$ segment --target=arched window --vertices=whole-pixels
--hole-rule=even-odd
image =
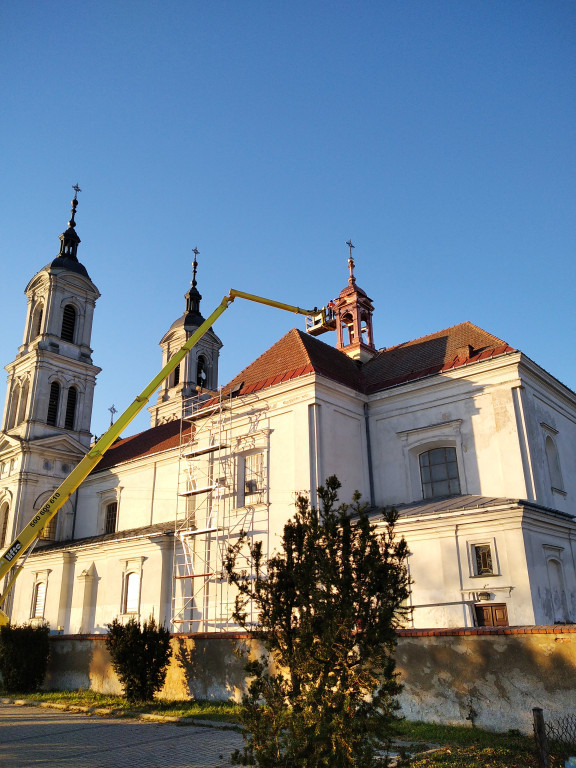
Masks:
[[[103,533],[108,534],[116,532],[117,523],[117,519],[118,503],[115,501],[106,505],[105,529]]]
[[[125,588],[123,613],[132,614],[138,614],[139,610],[140,586],[140,575],[135,572],[128,572],[125,577]]]
[[[20,385],[17,382],[13,387],[11,396],[10,401],[8,417],[7,424],[7,429],[12,429],[16,424],[19,403],[20,399],[21,389]]]
[[[50,389],[46,421],[48,425],[56,426],[57,424],[60,394],[60,384],[57,382],[52,382]]]
[[[65,420],[65,428],[73,431],[74,427],[75,416],[77,397],[77,389],[74,387],[70,387],[68,391],[66,407]]]
[[[557,558],[550,558],[547,562],[548,577],[549,579],[552,606],[554,615],[553,617],[554,623],[563,623],[569,620],[562,564]]]
[[[6,537],[7,531],[9,510],[9,506],[8,502],[4,502],[0,508],[0,549],[6,545]]]
[[[41,533],[39,539],[47,541],[55,541],[56,539],[58,513],[56,513],[44,527]]]
[[[198,386],[205,387],[207,379],[207,363],[206,359],[203,355],[199,355],[197,359],[197,364],[196,383]]]
[[[60,336],[65,341],[74,342],[74,334],[76,322],[76,310],[74,306],[70,304],[64,306],[61,332]]]
[[[456,450],[452,447],[443,447],[430,450],[420,454],[419,459],[422,489],[424,499],[455,495],[460,494],[460,486]]]
[[[173,386],[177,386],[180,382],[180,363],[175,369],[173,373]]]
[[[19,424],[23,422],[26,416],[26,408],[28,399],[29,389],[29,382],[27,379],[21,390],[18,411],[17,423]]]
[[[34,313],[32,325],[32,331],[31,338],[35,338],[41,334],[42,330],[43,310],[43,306],[41,305],[36,308]]]
[[[545,441],[545,448],[551,483],[552,488],[560,491],[564,490],[563,480],[560,465],[559,457],[556,445],[552,437],[548,435]]]
[[[42,581],[35,584],[34,588],[32,606],[31,618],[42,619],[44,615],[47,583]]]
[[[346,313],[341,317],[342,326],[343,334],[342,332],[343,341],[346,346],[351,344],[355,342],[356,340],[354,336],[354,319],[351,313]],[[347,332],[347,342],[346,337],[344,332]]]

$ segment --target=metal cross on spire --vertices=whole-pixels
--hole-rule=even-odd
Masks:
[[[78,192],[82,191],[77,183],[71,187],[76,191],[74,197],[71,202],[72,206],[71,211],[71,218],[67,225],[70,227],[75,227],[75,214],[78,202],[77,196]]]
[[[109,409],[108,409],[111,415],[110,420],[110,426],[112,426],[114,422],[114,416],[117,412],[117,410],[113,404]]]
[[[196,246],[192,251],[194,255],[194,260],[192,264],[193,268],[193,279],[191,284],[194,288],[197,284],[196,278],[197,266],[198,266],[197,257],[200,253]]]
[[[355,247],[352,242],[350,238],[346,243],[349,247],[350,254],[349,257],[348,262],[350,275],[349,280],[350,284],[355,282],[354,271],[354,260],[352,255],[352,251]]]

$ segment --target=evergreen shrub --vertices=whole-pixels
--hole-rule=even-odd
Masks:
[[[409,584],[406,562],[408,551],[404,538],[395,539],[394,528],[398,513],[392,509],[381,510],[379,528],[373,524],[357,492],[351,505],[338,504],[339,480],[332,475],[318,491],[320,508],[312,507],[305,497],[298,498],[294,518],[285,525],[280,551],[265,561],[261,543],[245,534],[229,549],[226,565],[229,581],[238,588],[235,619],[262,639],[267,653],[257,659],[247,660],[248,692],[244,697],[241,719],[246,731],[244,751],[235,754],[235,761],[261,768],[373,768],[385,766],[378,753],[388,747],[398,706],[396,697],[401,689],[395,669],[396,628],[406,619]],[[257,627],[250,622],[250,602],[259,614]],[[237,568],[247,555],[251,562],[251,570]]]
[[[112,623],[107,624],[108,632],[106,639],[106,647],[110,654],[113,667],[123,685],[126,698],[131,703],[152,701],[155,693],[161,689],[164,683],[170,658],[172,653],[169,630],[155,622],[155,618],[151,617],[141,625],[134,617],[124,624],[115,619]]]
[[[49,628],[47,624],[35,626],[27,624],[20,626],[9,624],[0,627],[0,670],[2,677],[4,690],[9,693],[30,693],[38,690],[45,678],[49,656]]]

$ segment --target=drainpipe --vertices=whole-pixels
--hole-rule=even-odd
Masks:
[[[364,412],[366,436],[367,459],[368,465],[369,482],[370,502],[371,506],[375,506],[374,480],[373,475],[372,455],[371,448],[370,430],[369,421],[369,410],[368,403],[364,403]]]

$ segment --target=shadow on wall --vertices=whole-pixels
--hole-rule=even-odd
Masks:
[[[240,700],[245,690],[244,656],[252,650],[251,646],[244,640],[214,637],[208,638],[174,637],[172,641],[173,647],[173,657],[177,664],[172,663],[161,696],[169,698],[190,698],[208,700]]]
[[[576,632],[556,633],[541,632],[537,634],[436,636],[400,637],[397,652],[397,663],[404,689],[400,699],[403,713],[408,719],[441,722],[449,724],[469,724],[497,731],[505,731],[514,727],[526,732],[532,731],[532,707],[541,707],[550,717],[561,717],[568,713],[576,684]]]

